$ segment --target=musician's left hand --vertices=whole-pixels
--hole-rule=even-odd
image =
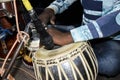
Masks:
[[[73,40],[71,34],[68,32],[64,33],[54,28],[48,28],[47,31],[52,37],[55,44],[62,46],[73,42]]]

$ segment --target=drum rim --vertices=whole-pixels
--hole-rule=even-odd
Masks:
[[[75,42],[77,43],[72,43],[61,47],[58,49],[51,50],[47,50],[43,48],[41,48],[34,53],[34,57],[35,57],[39,60],[40,59],[41,60],[45,60],[49,58],[50,59],[55,58],[59,56],[67,55],[68,53],[72,52],[76,49],[80,47],[88,46],[87,42]],[[51,52],[49,51],[54,52],[60,49],[63,50],[61,49],[65,49],[65,47],[69,49],[65,50],[67,51],[60,51],[54,55],[52,54],[54,53],[50,53],[48,56],[48,52]],[[46,55],[44,51],[44,49],[47,53]],[[41,51],[41,50],[44,52],[43,54]],[[61,53],[61,54],[58,53],[62,52]],[[70,45],[70,48],[68,48],[69,47]],[[58,56],[58,54],[59,54],[59,55]],[[67,46],[67,47],[66,47],[66,46]]]

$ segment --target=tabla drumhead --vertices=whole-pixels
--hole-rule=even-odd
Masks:
[[[79,43],[75,43],[73,44],[65,45],[65,46],[55,49],[51,50],[47,50],[43,48],[40,48],[36,53],[35,57],[38,59],[40,58],[41,59],[46,59],[55,57],[59,56],[58,57],[62,55],[65,55],[70,52],[74,50],[74,48],[75,50],[77,46],[78,47],[83,44],[81,43],[77,44]]]

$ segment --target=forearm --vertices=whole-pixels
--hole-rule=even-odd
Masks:
[[[118,11],[120,10],[116,11],[107,15],[104,16],[100,18],[93,22],[89,23],[86,25],[81,26],[77,28],[71,30],[71,34],[73,38],[74,42],[80,41],[84,41],[98,38],[102,38],[110,36],[114,34],[115,33],[119,32],[120,30],[120,18],[119,20],[120,16],[120,11]]]

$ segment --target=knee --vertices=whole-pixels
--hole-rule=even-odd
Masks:
[[[113,55],[109,55],[105,57],[99,57],[98,60],[98,67],[99,71],[98,69],[100,75],[101,74],[106,76],[109,77],[115,76],[120,73],[120,67],[119,69],[120,63],[120,58],[119,60],[118,56]]]
[[[112,63],[109,61],[110,62],[105,63],[107,62],[101,62],[103,63],[99,62],[98,65],[98,70],[99,68],[98,72],[99,70],[99,74],[104,75],[108,77],[112,77],[117,75],[117,73],[118,75],[120,71],[119,67],[120,65],[118,63],[114,64],[116,63]]]
[[[97,44],[94,48],[95,53],[98,61],[98,67],[99,71],[98,71],[100,74],[108,76],[108,77],[117,75],[120,71],[120,67],[119,69],[120,63],[120,50],[119,46],[120,48],[120,43],[119,43],[115,41],[106,41],[108,42],[104,42],[100,44]]]

